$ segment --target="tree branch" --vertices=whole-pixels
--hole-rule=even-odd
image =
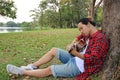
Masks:
[[[98,4],[95,6],[94,10],[96,11],[102,2],[104,0],[100,0]]]

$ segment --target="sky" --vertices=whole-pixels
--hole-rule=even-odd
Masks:
[[[14,19],[14,20],[9,18],[0,16],[0,22],[5,22],[9,21],[20,22],[20,23],[25,21],[28,22],[32,21],[32,17],[29,16],[31,15],[29,11],[32,10],[33,10],[38,7],[39,4],[41,0],[13,0],[15,3],[16,8],[17,6],[17,15],[16,13],[17,17],[18,18]]]

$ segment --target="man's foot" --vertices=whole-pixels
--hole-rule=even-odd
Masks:
[[[8,73],[16,74],[17,75],[22,75],[22,69],[18,67],[11,64],[8,64],[6,68]]]
[[[22,69],[29,70],[33,70],[38,68],[32,64],[28,64],[27,66],[21,66]]]

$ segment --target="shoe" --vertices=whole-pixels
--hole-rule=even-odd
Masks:
[[[29,70],[33,70],[38,68],[32,64],[28,64],[27,66],[21,66],[22,69]]]
[[[8,73],[19,75],[22,75],[22,69],[18,67],[11,64],[8,64],[6,68]]]

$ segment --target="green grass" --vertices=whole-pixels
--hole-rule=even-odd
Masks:
[[[65,49],[67,44],[71,43],[71,42],[79,33],[80,32],[76,29],[53,29],[55,30],[50,30],[32,31],[27,32],[13,33],[8,33],[0,34],[0,80],[12,80],[12,79],[9,77],[6,71],[6,65],[10,63],[11,64],[13,64],[17,66],[26,65],[33,62],[37,60],[48,51],[53,47],[58,47],[64,49]],[[48,76],[50,77],[42,78],[33,78],[31,76],[29,80],[67,80],[67,78],[55,78],[52,76]],[[49,65],[56,64],[60,62],[55,59],[53,61],[45,65],[40,67],[40,68],[47,67]],[[13,80],[22,80],[26,77],[24,76],[22,77],[20,76],[14,79]],[[75,78],[68,78],[68,80],[72,80]]]

